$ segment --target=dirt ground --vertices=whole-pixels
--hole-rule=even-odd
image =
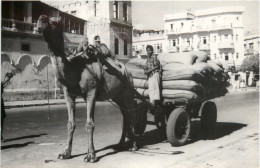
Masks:
[[[76,115],[77,128],[75,133],[73,145],[72,158],[68,160],[58,160],[57,157],[64,147],[66,142],[66,118],[65,105],[57,105],[51,107],[51,119],[47,120],[47,106],[37,107],[31,107],[15,109],[8,109],[4,136],[7,142],[2,143],[1,159],[3,168],[83,168],[142,168],[146,167],[153,168],[208,168],[212,167],[217,168],[259,168],[259,92],[255,91],[246,91],[242,92],[236,92],[215,100],[218,110],[218,118],[215,138],[211,140],[205,140],[201,131],[199,119],[192,121],[192,126],[190,139],[186,145],[179,147],[173,147],[167,142],[165,134],[157,130],[155,126],[148,125],[144,136],[142,140],[143,146],[140,150],[135,152],[123,151],[115,151],[110,147],[119,141],[121,129],[121,116],[118,110],[112,105],[108,103],[103,103],[97,104],[95,117],[96,125],[94,140],[98,159],[98,163],[84,163],[83,160],[87,151],[87,138],[84,127],[85,121],[84,104],[79,104],[77,108],[79,112]],[[149,115],[150,121],[153,117]]]

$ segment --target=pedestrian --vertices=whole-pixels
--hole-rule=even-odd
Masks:
[[[3,134],[4,128],[4,121],[6,117],[6,115],[4,103],[3,96],[4,89],[9,83],[10,85],[10,80],[15,74],[11,72],[7,72],[4,79],[4,82],[1,82],[1,141],[4,142]]]
[[[4,84],[2,81],[1,86],[1,141],[3,142],[4,141],[3,136],[4,124],[4,120],[6,117],[5,108],[3,98]]]

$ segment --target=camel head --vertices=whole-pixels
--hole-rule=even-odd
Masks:
[[[50,17],[50,18],[45,15],[40,15],[40,16],[37,23],[37,29],[43,33],[44,40],[47,42],[50,49],[51,50],[52,50],[55,55],[59,55],[60,56],[64,55],[64,46],[63,29],[63,25],[61,21],[61,18]]]
[[[40,16],[37,23],[37,29],[41,31],[44,31],[46,27],[50,24],[49,22],[49,18],[45,15],[40,15]]]

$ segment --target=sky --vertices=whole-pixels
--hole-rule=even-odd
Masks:
[[[164,14],[170,14],[186,12],[190,8],[192,13],[196,10],[226,6],[245,6],[244,19],[244,28],[245,32],[248,31],[259,31],[259,0],[243,1],[223,1],[225,0],[219,1],[195,1],[193,0],[187,1],[141,1],[134,0],[132,3],[132,23],[134,28],[138,29],[142,29],[163,30],[164,28]]]

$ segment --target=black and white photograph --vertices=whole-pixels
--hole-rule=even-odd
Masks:
[[[212,1],[142,0],[122,1],[104,0],[42,0],[22,1],[0,0],[1,8],[1,146],[0,168],[149,168],[259,168],[259,49],[260,45],[259,26],[259,0],[218,0]]]

